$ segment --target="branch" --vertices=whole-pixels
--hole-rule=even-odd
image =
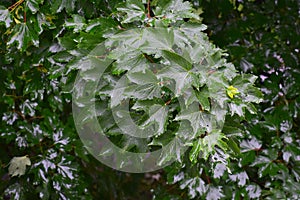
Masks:
[[[9,11],[12,11],[25,1],[26,0],[20,0],[18,1],[8,8]]]
[[[151,63],[155,63],[155,62],[150,56],[145,53],[143,53],[143,56]]]
[[[148,13],[147,11],[147,16],[150,20],[151,16],[151,13],[150,15],[151,10],[150,5],[151,0],[148,0],[147,5],[147,9]]]

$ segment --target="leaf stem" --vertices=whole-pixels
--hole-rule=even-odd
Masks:
[[[172,99],[168,100],[166,103],[165,101],[165,105],[169,105],[171,103]]]
[[[26,23],[26,8],[24,8],[24,23]]]
[[[149,56],[145,53],[143,53],[143,56],[149,61],[151,62],[149,63],[155,63],[155,61]]]
[[[151,16],[150,12],[151,10],[150,6],[151,0],[148,0],[147,5],[147,16],[150,20]]]

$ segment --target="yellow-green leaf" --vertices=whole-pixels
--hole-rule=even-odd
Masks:
[[[237,94],[239,94],[239,93],[238,89],[232,86],[229,86],[227,89],[227,95],[231,98],[235,98],[233,97]]]
[[[9,175],[14,176],[21,176],[25,174],[26,167],[27,165],[30,166],[31,164],[31,162],[27,155],[26,156],[20,157],[13,157],[10,162],[9,165],[10,163],[9,169],[8,167]]]

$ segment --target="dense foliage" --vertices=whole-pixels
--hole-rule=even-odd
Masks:
[[[218,0],[185,2],[181,0],[148,1],[130,0],[126,1],[66,0],[20,0],[16,2],[5,0],[0,7],[0,30],[2,38],[0,60],[1,99],[0,104],[1,123],[0,127],[1,179],[0,190],[2,199],[139,199],[142,194],[144,198],[156,199],[300,199],[300,142],[299,135],[300,112],[299,29],[299,4],[298,0],[268,1],[229,1]],[[137,153],[160,150],[157,162],[160,167],[172,160],[176,162],[159,171],[142,174],[131,174],[117,171],[105,166],[88,153],[87,149],[102,145],[99,140],[80,141],[73,118],[72,102],[79,107],[86,105],[75,118],[76,126],[88,125],[95,114],[104,133],[114,144],[127,151]],[[132,171],[131,165],[123,162],[122,157],[116,157],[114,167],[126,171]],[[109,64],[103,71],[100,81],[95,86],[95,80],[99,79],[99,64],[108,60]],[[97,156],[111,156],[112,152],[104,146],[99,152],[92,152]],[[93,83],[96,89],[93,94],[80,91],[82,84],[86,92]],[[121,127],[127,124],[128,115],[137,126]],[[103,59],[99,46],[109,51]],[[145,133],[153,133],[150,138],[138,138]],[[89,108],[91,102],[97,109],[96,113]],[[253,84],[260,87],[264,95],[263,103],[261,93]],[[80,84],[75,80],[80,70]],[[227,51],[219,49],[213,43]]]

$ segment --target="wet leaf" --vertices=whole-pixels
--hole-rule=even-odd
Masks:
[[[158,160],[158,164],[161,165],[162,165],[170,161],[171,160],[175,160],[179,162],[182,162],[181,155],[182,157],[182,152],[183,154],[185,149],[184,145],[185,145],[181,139],[177,137],[176,137],[171,141],[167,144],[167,145],[163,147],[161,154]]]
[[[193,198],[197,196],[197,194],[201,195],[205,194],[208,188],[208,187],[202,179],[198,177],[194,177],[183,181],[180,186],[181,189],[188,188],[188,190],[190,198]]]
[[[10,38],[8,42],[7,43],[8,46],[10,46],[15,43],[16,44],[18,49],[23,51],[31,44],[32,44],[37,47],[39,46],[39,40],[37,34],[30,25],[28,25],[25,23],[19,23],[18,25],[17,23],[13,29],[12,33],[10,33]]]
[[[217,187],[210,186],[208,190],[207,197],[206,195],[206,200],[218,200],[222,198],[223,196],[224,198],[224,194],[222,192],[222,188],[221,186]]]
[[[176,120],[188,120],[193,128],[194,133],[197,133],[202,130],[207,130],[209,133],[212,129],[212,116],[211,114],[200,111],[199,112],[199,107],[198,105],[194,103],[186,110],[178,115],[175,119]]]
[[[241,173],[229,175],[229,178],[233,181],[238,182],[238,185],[241,186],[245,186],[246,184],[246,182],[249,178],[246,172],[239,172]]]
[[[298,26],[298,1],[233,1],[240,9],[238,15],[229,1],[213,1],[155,0],[100,1],[70,0],[22,0],[18,1],[2,0],[7,9],[0,6],[0,22],[2,35],[0,61],[0,79],[3,83],[1,88],[0,111],[1,159],[9,160],[5,152],[17,153],[30,152],[36,161],[30,169],[30,176],[23,178],[10,178],[5,172],[1,173],[0,196],[6,199],[28,199],[32,198],[49,199],[139,199],[141,194],[148,198],[163,200],[176,199],[299,199],[299,139],[298,135],[299,107],[299,47],[299,40],[295,31]],[[136,153],[153,151],[163,148],[156,163],[162,165],[174,160],[173,164],[163,169],[163,173],[170,178],[169,184],[164,184],[165,179],[158,170],[159,182],[150,174],[133,174],[118,172],[102,165],[90,155],[87,149],[94,147],[103,147],[96,154],[112,160],[114,165],[124,169],[133,163],[141,164],[145,157],[134,160],[124,159],[124,155],[114,157],[112,148],[97,140],[98,130],[81,138],[76,134],[73,117],[78,119],[79,129],[90,126],[89,121],[96,117],[104,133],[118,148]],[[125,135],[138,129],[147,138],[141,138]],[[94,95],[85,91],[100,78]],[[76,116],[73,112],[84,103],[89,104]],[[115,113],[115,108],[120,108],[128,102],[127,108]],[[83,80],[73,86],[76,75]],[[206,11],[202,16],[208,25],[204,25],[201,18],[202,8]],[[128,126],[128,120],[132,120],[136,126]],[[255,88],[254,83],[260,86],[262,90]],[[261,90],[265,94],[263,103]],[[107,56],[112,60],[101,59]],[[257,106],[251,103],[262,103]],[[114,113],[121,117],[115,118]]]
[[[145,8],[141,1],[135,0],[127,0],[125,6],[123,7],[118,7],[118,11],[125,12],[127,16],[126,17],[122,22],[123,23],[130,23],[130,22],[143,20],[146,18],[145,9]]]
[[[260,141],[253,137],[251,140],[243,140],[240,145],[241,149],[241,152],[245,152],[253,150],[258,150],[260,149],[262,145]]]
[[[68,28],[74,28],[74,32],[78,32],[83,29],[84,29],[86,25],[85,22],[85,18],[81,17],[83,16],[77,15],[72,15],[72,19],[67,21],[66,20],[65,26]]]
[[[193,143],[193,148],[190,153],[190,159],[192,162],[196,162],[196,160],[200,152],[201,152],[201,157],[207,160],[209,155],[213,154],[215,151],[217,146],[225,151],[227,148],[227,144],[222,140],[226,139],[226,138],[223,133],[222,133],[219,131],[213,131],[203,138],[201,138]],[[227,158],[222,158],[225,159]]]
[[[6,28],[9,28],[12,21],[10,12],[5,7],[1,6],[0,6],[0,23],[3,22],[5,23]]]
[[[130,95],[137,98],[142,99],[152,99],[155,97],[160,97],[161,93],[161,87],[158,82],[160,82],[154,74],[154,73],[149,70],[145,70],[145,72],[137,72],[128,74],[127,76],[130,81],[135,84],[130,86],[126,92]]]
[[[217,163],[214,170],[213,175],[214,178],[218,178],[222,177],[224,173],[226,170],[226,166],[222,163]]]
[[[168,67],[160,71],[160,75],[159,76],[163,78],[174,80],[176,84],[175,85],[175,92],[176,96],[178,96],[182,94],[188,89],[189,89],[194,81],[197,81],[194,79],[198,79],[194,76],[193,76],[191,72],[177,65],[172,65],[172,67]]]
[[[43,3],[44,0],[28,0],[30,1],[26,1],[26,3],[28,7],[31,11],[34,15],[39,9],[39,4]]]
[[[253,199],[258,198],[261,196],[261,190],[259,186],[257,185],[249,185],[246,187],[246,191],[248,192],[249,197]]]
[[[192,68],[192,64],[187,60],[180,55],[177,54],[177,53],[165,50],[162,51],[164,57],[170,61],[171,63],[175,63],[187,70],[190,70]]]
[[[157,132],[159,134],[160,134],[164,133],[165,129],[165,125],[168,115],[168,110],[166,106],[156,105],[158,104],[151,106],[149,110],[149,118],[144,122],[142,126],[148,126],[154,123],[158,125]]]
[[[75,1],[71,0],[59,0],[55,1],[52,1],[50,2],[51,4],[50,10],[54,13],[59,13],[64,9],[69,13],[70,13],[74,10],[75,6]]]

